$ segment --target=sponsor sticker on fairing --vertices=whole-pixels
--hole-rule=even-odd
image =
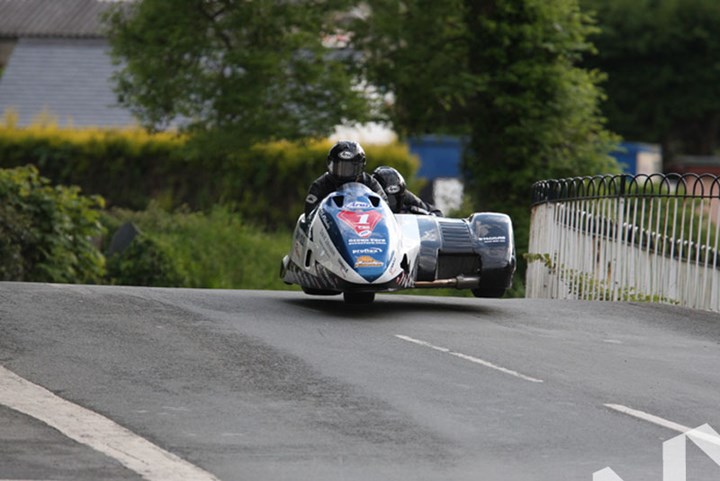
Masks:
[[[384,238],[374,238],[371,237],[367,238],[351,238],[347,240],[348,245],[386,245],[388,241]]]
[[[377,254],[382,252],[382,248],[376,247],[370,247],[366,248],[358,249],[353,249],[352,252],[353,255],[370,254]]]
[[[356,259],[355,268],[363,268],[380,267],[384,264],[371,256],[361,256]]]
[[[363,209],[369,209],[371,206],[371,204],[367,202],[361,201],[355,201],[344,205],[345,208],[358,210]]]
[[[323,226],[327,229],[331,224],[328,214],[323,210],[320,210],[318,214],[322,222]]]
[[[337,260],[337,264],[342,272],[345,274],[347,274],[349,270],[345,263],[343,261],[339,260]]]
[[[493,236],[491,237],[479,237],[479,239],[478,240],[487,244],[501,243],[505,244],[507,239],[506,236]]]
[[[299,245],[303,248],[306,244],[307,238],[305,234],[301,233],[299,229],[295,232],[294,237],[294,243]]]
[[[318,244],[324,252],[329,253],[334,251],[335,249],[330,238],[328,234],[325,230],[320,230],[319,238],[318,240]]]
[[[397,263],[397,258],[394,253],[389,263],[389,270],[392,271],[394,270]]]

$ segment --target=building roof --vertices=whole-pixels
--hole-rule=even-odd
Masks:
[[[119,106],[112,88],[111,77],[115,68],[108,54],[109,46],[106,40],[96,39],[20,38],[0,80],[0,117],[8,108],[17,111],[19,126],[28,125],[41,114],[48,113],[57,119],[57,123],[62,126],[94,126],[117,127],[132,125],[136,122],[129,111]]]
[[[692,173],[700,175],[705,174],[720,175],[720,156],[713,156],[678,155],[673,158],[668,168],[668,172],[679,173],[683,174]]]
[[[118,1],[111,0],[0,0],[0,37],[10,38],[29,37],[71,37],[100,38],[105,36],[105,29],[100,15]]]

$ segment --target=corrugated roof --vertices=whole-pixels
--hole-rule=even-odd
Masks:
[[[92,37],[97,38],[105,36],[105,28],[99,16],[116,2],[111,0],[0,0],[0,37]]]
[[[110,77],[115,69],[107,53],[109,48],[107,41],[102,39],[20,38],[0,80],[0,117],[6,109],[13,108],[18,114],[18,123],[22,126],[28,125],[40,114],[47,112],[57,118],[59,125],[117,127],[132,125],[136,123],[130,111],[118,105],[116,96],[112,89]]]

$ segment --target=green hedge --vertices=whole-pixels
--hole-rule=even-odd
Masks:
[[[145,208],[151,198],[166,196],[175,193],[182,195],[182,186],[177,185],[177,180],[191,176],[195,179],[203,172],[194,172],[180,154],[184,140],[167,134],[149,135],[139,130],[103,130],[97,129],[75,130],[50,127],[35,126],[26,128],[0,127],[0,167],[9,168],[31,164],[37,167],[41,174],[56,184],[80,186],[84,192],[102,195],[110,205],[119,205],[137,209]]]
[[[285,141],[251,147],[246,151],[238,153],[229,160],[221,176],[223,183],[220,189],[226,197],[222,199],[236,205],[245,218],[271,226],[292,226],[304,207],[304,201],[310,184],[325,171],[327,154],[332,144],[328,142],[318,142],[302,145],[292,144]],[[394,166],[411,177],[417,170],[417,160],[409,154],[406,146],[399,144],[376,146],[370,145],[365,148],[368,160],[368,172],[380,165],[389,165]]]
[[[291,226],[303,208],[303,201],[310,183],[325,170],[325,159],[331,143],[327,141],[299,143],[278,142],[253,146],[244,151],[227,154],[198,154],[197,146],[190,148],[185,138],[166,133],[151,135],[140,130],[62,129],[51,126],[18,127],[0,126],[0,169],[31,164],[37,166],[41,174],[57,184],[80,186],[84,192],[103,196],[109,205],[142,211],[152,199],[169,209],[185,204],[193,210],[206,210],[216,203],[227,204],[239,210],[245,219],[270,227]],[[402,143],[383,146],[366,145],[369,170],[378,165],[393,165],[411,179],[419,164]]]

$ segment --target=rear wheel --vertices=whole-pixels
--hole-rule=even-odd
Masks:
[[[502,288],[477,288],[472,290],[472,292],[475,297],[482,298],[500,298],[504,296],[506,289]]]
[[[349,304],[369,304],[373,302],[375,297],[375,292],[344,292],[344,301]]]

